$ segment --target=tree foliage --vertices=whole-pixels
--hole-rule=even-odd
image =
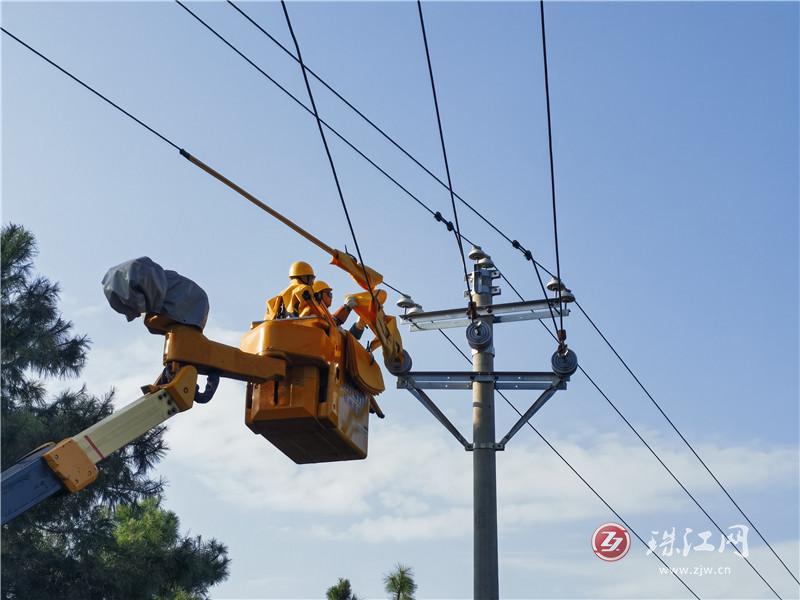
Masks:
[[[148,472],[166,453],[163,428],[157,428],[104,460],[97,481],[77,494],[54,496],[2,528],[2,598],[71,599],[152,599],[188,600],[206,597],[208,588],[226,577],[229,562],[224,544],[179,535],[177,515],[158,506],[165,482],[151,477]],[[72,332],[72,323],[62,317],[58,309],[59,285],[32,272],[36,248],[32,234],[13,223],[2,228],[0,280],[2,353],[0,394],[2,413],[0,445],[3,471],[36,446],[69,437],[113,413],[113,392],[97,398],[81,387],[48,399],[43,379],[78,376],[85,364],[90,340]]]
[[[353,592],[349,580],[344,578],[339,578],[337,584],[329,588],[326,592],[326,600],[359,600],[357,596]]]
[[[384,576],[385,591],[389,594],[392,600],[414,600],[417,586],[413,578],[413,569],[407,565],[397,564],[394,570]]]

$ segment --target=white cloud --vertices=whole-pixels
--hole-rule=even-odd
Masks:
[[[293,515],[316,515],[303,529],[308,536],[357,539],[373,543],[470,535],[472,492],[472,454],[465,452],[434,422],[415,428],[393,424],[391,413],[385,421],[371,420],[370,457],[364,461],[298,466],[243,424],[244,384],[225,380],[210,405],[200,405],[170,421],[167,439],[171,450],[163,465],[166,470],[178,469],[202,482],[216,501],[238,511],[268,511]],[[520,433],[506,452],[498,454],[498,483],[499,525],[504,532],[538,522],[556,523],[608,517],[608,511],[545,445]],[[623,516],[688,508],[691,502],[645,449],[628,436],[604,435],[550,440]],[[798,460],[796,447],[738,445],[723,447],[710,445],[697,448],[731,489],[742,491],[795,484]],[[119,352],[94,357],[93,384],[128,390],[152,380],[160,365],[161,337],[147,336],[127,345]],[[663,458],[693,493],[715,490],[715,485],[686,451],[660,447],[658,435],[647,434]],[[211,327],[206,332],[210,338],[236,344],[242,332]],[[125,404],[134,398],[120,395],[118,402]]]
[[[198,407],[172,423],[168,438],[172,451],[168,460],[194,472],[221,500],[240,509],[283,511],[287,513],[346,516],[332,528],[327,525],[309,532],[326,537],[353,537],[367,541],[423,539],[470,534],[469,522],[460,521],[472,509],[471,454],[464,452],[444,433],[431,424],[413,429],[384,422],[372,423],[370,455],[367,460],[336,464],[296,465],[258,436],[252,435],[243,424],[243,387],[227,384],[210,405]],[[546,446],[519,441],[513,450],[498,455],[499,527],[509,530],[535,522],[564,522],[608,516],[608,511]],[[643,448],[616,438],[606,437],[601,443],[554,440],[556,446],[624,516],[692,506],[675,483]],[[754,450],[747,447],[706,447],[699,448],[702,454],[724,474],[726,483],[735,490],[758,489],[766,484],[791,485],[797,470],[797,450],[781,447]],[[678,472],[691,473],[681,479],[694,493],[714,489],[714,484],[692,462],[692,457],[676,451],[663,451],[662,458]],[[196,468],[198,454],[204,456],[202,469]]]

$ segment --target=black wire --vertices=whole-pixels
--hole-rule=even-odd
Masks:
[[[529,422],[526,423],[536,434],[562,461],[590,490],[625,526],[645,547],[649,548],[649,546],[644,540],[632,527],[600,494],[569,462],[544,436],[536,427]],[[652,556],[656,557],[662,565],[669,570],[692,595],[696,599],[700,600],[698,595],[688,585],[657,553],[652,553]],[[500,396],[511,406],[518,415],[522,416],[522,414],[501,391]]]
[[[181,151],[180,147],[169,139],[124,109],[104,95],[99,92],[40,52],[32,47],[4,28],[0,26],[0,30],[7,35],[30,51],[67,76],[125,115],[175,149]]]
[[[366,283],[372,299],[373,303],[378,304],[375,298],[374,292],[369,278],[349,212],[346,203],[338,176],[322,123],[320,118],[301,53],[298,41],[293,28],[285,1],[281,0],[281,5],[286,19],[287,25],[296,49],[306,87],[318,128],[328,160],[342,206],[355,247],[358,259],[361,264]]]
[[[429,74],[437,121],[439,134],[443,156],[451,202],[456,229],[455,233],[460,257],[462,262],[468,297],[470,298],[470,308],[474,305],[471,299],[470,290],[470,282],[462,242],[458,217],[446,149],[437,94],[436,92],[435,81],[429,49],[423,15],[421,0],[417,0],[418,12]]]
[[[548,145],[551,189],[552,197],[552,206],[554,237],[556,261],[556,268],[558,283],[558,294],[561,330],[563,330],[563,313],[562,290],[563,285],[561,280],[558,235],[557,219],[556,212],[556,197],[554,173],[554,167],[550,100],[548,70],[546,44],[544,6],[544,0],[540,0],[541,29],[542,33],[542,45],[547,114]]]
[[[724,539],[729,540],[721,527],[711,516],[693,495],[689,491],[668,466],[664,462],[646,440],[642,437],[638,431],[603,391],[599,387],[596,383],[580,365],[579,368],[580,371],[598,391],[612,408],[663,467],[695,504],[712,523],[722,535]],[[750,561],[748,558],[742,555],[743,559],[773,593],[779,600],[781,597],[767,581]]]
[[[734,499],[690,443],[666,414],[660,405],[649,392],[579,303],[575,302],[580,310],[656,407],[734,505],[753,528],[796,582],[798,580],[749,517]],[[118,110],[174,148],[180,150],[179,146],[84,82],[62,67],[2,27],[0,30],[30,51]],[[175,0],[180,5],[268,79],[293,99],[306,110],[311,112],[306,106],[234,47],[190,10],[180,2]],[[322,120],[325,126],[388,178],[405,191],[421,205],[433,215],[433,211],[411,194],[407,190],[336,131]],[[503,274],[504,279],[521,300],[525,299]],[[535,268],[537,266],[552,276],[552,272],[531,258]],[[556,339],[544,323],[540,323],[550,335]],[[383,282],[388,287],[399,293],[403,292]],[[508,239],[502,232],[492,225],[493,229]],[[468,237],[462,236],[469,243]]]
[[[383,285],[401,295],[408,295],[399,289],[391,285],[384,280],[382,283]]]
[[[532,262],[544,296],[548,295],[538,269],[542,269],[550,275],[554,276],[550,271],[533,258],[532,253],[517,241],[512,239],[481,213],[471,204],[465,200],[441,179],[384,130],[314,71],[304,63],[307,72],[393,145],[442,186],[452,192],[453,196],[469,209],[485,223],[516,249],[520,251],[526,259]],[[337,132],[332,130],[335,134],[405,192],[421,206],[452,230],[452,224],[445,221],[424,203],[411,193],[381,168]],[[276,38],[231,0],[227,0],[228,4],[233,8],[291,58],[299,63],[298,58]],[[548,304],[550,315],[556,329],[555,314],[552,306]],[[460,238],[472,245],[476,245],[459,231]],[[329,125],[323,122],[330,129]],[[275,81],[269,78],[274,83]]]
[[[650,400],[685,444],[716,483],[774,555],[793,579],[800,584],[798,579],[781,558],[748,516],[730,494],[711,469],[664,411],[658,402],[654,398],[611,343],[577,301],[575,303],[579,310],[588,321]]]
[[[320,83],[407,157],[443,187],[448,190],[452,190],[444,181],[412,154],[403,146],[346,98],[324,79],[306,65],[306,70]],[[543,268],[549,275],[555,276],[532,258],[530,251],[507,235],[492,222],[454,190],[451,191],[458,200],[513,247],[521,252],[528,260],[532,260],[539,268]],[[244,11],[231,1],[227,0],[229,4],[290,57],[299,63],[298,58],[278,40]],[[462,240],[472,243],[462,235]],[[434,213],[424,206],[428,211]]]
[[[324,127],[370,164],[374,168],[412,199],[438,221],[443,223],[450,231],[454,230],[454,225],[442,217],[441,213],[432,209],[404,186],[357,147],[347,138],[331,125],[323,119],[319,118]],[[179,0],[174,1],[216,37],[232,50],[252,67],[310,115],[316,117],[313,110],[306,105],[298,98],[260,67],[252,60],[188,7]],[[468,243],[473,244],[463,233],[460,237]]]
[[[695,497],[660,457],[652,447],[643,437],[636,428],[624,415],[609,397],[589,375],[581,365],[578,365],[578,369],[586,378],[642,443],[658,461],[661,465],[680,487],[711,522],[722,535],[724,539],[728,539],[725,533],[721,527],[711,516]],[[742,556],[745,561],[777,598],[781,599],[781,597],[748,559],[747,557]],[[558,340],[556,334],[550,331],[546,324],[540,320],[539,322],[553,339]],[[512,286],[511,286],[519,298],[524,301],[524,299],[518,291]],[[501,277],[510,284],[501,271]],[[501,395],[503,394],[498,390]]]
[[[561,460],[593,493],[625,526],[644,546],[650,548],[644,540],[603,497],[541,433],[530,421],[526,421],[526,425],[532,429],[537,435]],[[693,596],[699,600],[699,597],[667,563],[656,553],[652,553],[681,583]],[[439,331],[451,345],[465,360],[471,364],[471,360],[444,331],[440,329]],[[496,391],[516,413],[520,418],[523,414],[500,389]]]
[[[506,241],[521,252],[533,265],[543,296],[548,297],[539,269],[561,281],[558,260],[558,248],[556,243],[557,261],[557,273],[555,274],[532,257],[532,253],[505,233],[473,206],[465,200],[380,127],[310,68],[305,69],[318,81],[442,186],[451,191],[456,198]],[[601,331],[584,310],[577,300],[575,303],[651,401],[717,484],[795,581],[800,582],[777,553],[772,546],[681,432],[656,401]],[[322,121],[325,126],[347,145],[409,196],[430,214],[436,216],[435,212],[326,122]],[[269,80],[311,114],[310,109],[234,47],[196,15],[189,11],[197,19]],[[294,60],[299,62],[297,57],[259,24],[232,2],[228,0],[228,3]],[[503,278],[520,299],[525,299],[505,276],[501,274]],[[548,125],[550,120],[549,111],[549,82],[546,74],[546,95],[548,99]],[[554,329],[558,329],[552,307],[548,304]],[[551,188],[555,196],[554,175],[551,167]],[[549,127],[549,151],[552,159],[551,133]],[[543,27],[543,54],[546,54],[545,36]],[[476,245],[462,234],[461,238],[472,245]],[[554,210],[554,230],[557,237],[556,217]],[[402,293],[399,289],[391,287],[395,292]],[[540,4],[540,14],[544,7]],[[563,311],[560,317],[563,324]],[[559,339],[551,333],[556,341]]]

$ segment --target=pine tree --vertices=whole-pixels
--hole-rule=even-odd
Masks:
[[[358,598],[352,591],[351,585],[348,579],[344,578],[339,578],[337,584],[329,588],[326,592],[326,600],[358,600]]]
[[[391,600],[415,600],[415,593],[417,589],[417,585],[414,581],[412,568],[401,564],[397,564],[395,570],[384,576],[385,591],[390,595]]]
[[[205,598],[209,587],[227,577],[229,559],[225,546],[212,539],[179,537],[177,515],[158,507],[165,483],[148,475],[167,450],[161,428],[157,428],[102,461],[98,480],[77,494],[54,496],[2,528],[2,598],[68,599],[184,599]],[[36,446],[69,437],[113,413],[113,393],[93,397],[84,387],[49,398],[41,379],[78,376],[86,363],[89,341],[86,336],[73,334],[72,323],[62,317],[58,309],[59,285],[32,272],[36,248],[34,236],[21,226],[10,224],[2,228],[0,272],[0,325],[2,338],[0,400],[2,412],[2,435],[0,439],[3,471]]]

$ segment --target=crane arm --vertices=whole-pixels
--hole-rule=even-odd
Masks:
[[[188,365],[181,368],[169,383],[153,387],[152,391],[74,436],[67,438],[56,444],[51,443],[43,445],[24,457],[2,474],[2,524],[6,523],[53,495],[63,491],[75,493],[92,483],[98,476],[97,463],[178,413],[190,409],[194,400],[198,370]]]
[[[79,433],[56,444],[48,443],[29,453],[2,474],[2,525],[59,492],[75,493],[94,482],[98,475],[97,463],[179,413],[190,409],[196,401],[203,401],[197,393],[198,372],[215,378],[219,376],[251,382],[259,382],[283,378],[286,372],[286,361],[266,356],[257,356],[206,338],[198,328],[179,324],[162,315],[153,314],[146,317],[145,324],[152,333],[166,335],[163,362],[171,376],[167,382],[144,386],[145,395]]]

